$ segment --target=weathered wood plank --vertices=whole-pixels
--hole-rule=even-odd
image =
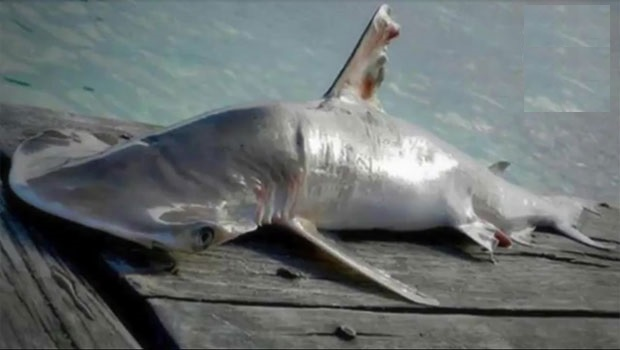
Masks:
[[[39,291],[35,281],[30,274],[18,250],[3,225],[0,225],[0,265],[2,274],[0,280],[1,299],[0,322],[0,348],[24,348],[28,347],[45,348],[70,347],[70,341],[64,334],[52,311],[47,305],[43,294]]]
[[[18,144],[26,138],[46,129],[70,127],[74,129],[91,131],[112,139],[128,137],[157,128],[156,126],[139,123],[102,118],[91,116],[85,117],[69,112],[55,111],[44,108],[0,103],[0,151],[11,157]]]
[[[619,319],[559,317],[507,317],[467,315],[463,314],[449,315],[393,313],[312,308],[271,307],[202,303],[161,299],[150,300],[159,314],[166,315],[165,321],[182,348],[373,348],[480,348],[618,348],[620,344],[618,333]],[[336,336],[336,330],[345,324],[356,332],[356,337],[350,341]]]
[[[138,344],[94,290],[81,278],[70,267],[42,237],[35,237],[18,221],[7,212],[2,194],[0,191],[0,316],[0,348],[139,348]]]
[[[494,265],[475,247],[459,248],[460,235],[443,231],[420,234],[420,238],[374,232],[342,235],[342,244],[370,263],[438,298],[443,305],[435,315],[426,314],[426,310],[403,302],[375,287],[336,269],[330,262],[320,260],[311,246],[284,232],[265,229],[214,250],[198,254],[171,254],[178,264],[173,272],[160,271],[154,275],[149,268],[136,265],[134,254],[106,253],[106,260],[111,268],[150,304],[180,345],[202,347],[212,346],[229,347],[247,346],[302,347],[350,346],[323,335],[327,331],[318,326],[329,320],[371,320],[358,327],[368,333],[377,333],[377,327],[387,324],[405,334],[404,324],[446,337],[426,344],[413,336],[394,336],[382,343],[373,336],[358,338],[355,347],[386,346],[403,347],[439,344],[526,347],[536,345],[546,347],[569,346],[616,347],[620,342],[616,329],[620,315],[620,258],[619,252],[599,252],[555,235],[537,232],[537,243],[555,246],[557,250],[523,248],[501,249],[497,254],[498,264]],[[73,127],[99,133],[113,141],[124,132],[126,123],[116,120],[90,119],[43,109],[34,109],[39,118],[29,118],[29,107],[0,106],[0,125],[11,125],[11,137],[0,140],[0,149],[9,155],[24,137],[50,127]],[[620,242],[619,209],[601,207],[602,218],[584,212],[582,227],[586,234],[613,243]],[[127,122],[127,128],[133,134],[154,130],[155,126]],[[282,267],[301,274],[301,278],[283,278],[276,273]],[[314,336],[306,334],[305,326],[318,330]],[[581,333],[583,340],[571,337]],[[44,234],[54,233],[48,227]],[[447,238],[436,238],[438,232]],[[459,337],[467,340],[459,344]],[[227,342],[226,337],[237,338]],[[273,328],[268,328],[273,318]]]
[[[418,286],[421,290],[438,298],[444,307],[469,309],[544,310],[559,310],[620,311],[620,261],[583,257],[590,262],[581,263],[582,258],[575,255],[567,262],[550,253],[544,255],[514,251],[498,254],[499,263],[494,265],[486,261],[471,261],[462,256],[447,253],[429,246],[413,243],[391,242],[346,242],[346,246],[374,266],[381,268],[403,281]],[[297,253],[304,248],[288,247],[275,241],[255,239],[244,244],[233,244],[221,247],[216,250],[194,255],[174,254],[178,262],[176,274],[161,274],[156,277],[124,270],[123,274],[141,294],[148,296],[161,296],[210,301],[243,301],[268,304],[279,303],[316,306],[337,305],[344,307],[404,307],[409,305],[361,281],[356,282],[344,273],[339,273],[331,266]],[[277,276],[276,271],[282,267],[302,271],[303,278],[291,280]],[[120,256],[109,259],[115,266],[127,266]]]
[[[617,252],[602,252],[588,248],[560,236],[547,233],[537,233],[537,243],[558,247],[558,251],[515,246],[497,252],[498,265],[489,264],[485,253],[469,248],[470,255],[465,255],[449,242],[444,245],[431,245],[421,240],[380,240],[366,235],[366,240],[348,240],[340,243],[370,263],[438,298],[444,307],[465,309],[516,310],[573,310],[620,313],[620,257]],[[178,262],[176,274],[161,274],[156,277],[127,270],[128,263],[119,256],[108,259],[113,266],[124,266],[123,274],[142,295],[220,302],[241,301],[262,304],[285,304],[310,306],[337,305],[343,307],[413,307],[374,288],[363,281],[355,281],[344,273],[338,273],[329,262],[315,259],[311,246],[287,236],[285,232],[263,232],[250,238],[200,254],[172,254]],[[620,214],[617,209],[600,207],[602,218],[585,213],[582,228],[586,234],[603,237],[610,242],[617,241]],[[279,277],[276,272],[283,267],[301,272],[303,277],[293,280]]]
[[[430,245],[396,240],[380,241],[379,234],[389,237],[387,233],[364,234],[363,240],[353,240],[342,243],[369,262],[439,298],[443,304],[451,307],[478,308],[508,308],[610,310],[620,310],[617,286],[620,282],[620,256],[619,252],[604,253],[588,248],[557,235],[539,234],[537,242],[563,248],[557,252],[517,247],[497,252],[499,265],[489,264],[484,253],[472,253],[479,260],[471,260],[452,244]],[[211,300],[239,299],[260,302],[279,298],[284,302],[291,300],[304,304],[336,303],[342,305],[403,305],[400,301],[388,299],[382,294],[362,292],[358,285],[344,286],[342,278],[328,273],[331,267],[326,264],[322,266],[309,259],[300,257],[299,252],[268,241],[263,245],[260,240],[247,246],[234,244],[201,254],[174,254],[179,263],[178,274],[166,276],[125,273],[125,277],[144,295],[163,295]],[[39,119],[29,117],[28,108],[3,105],[0,110],[0,123],[12,126],[13,134],[23,135],[25,129],[32,133],[50,127],[69,126],[117,136],[123,133],[125,122],[102,119],[94,121],[76,115],[56,112],[38,108],[34,110]],[[594,218],[585,213],[585,232],[610,241],[620,241],[617,209],[600,207],[604,218]],[[292,265],[311,273],[308,277],[292,283],[274,275],[277,268]],[[155,127],[134,123],[126,123],[133,133],[145,132]],[[15,137],[3,146],[6,151],[12,151],[20,138]],[[592,289],[587,298],[582,297],[583,288]],[[238,285],[233,294],[228,290],[231,285]],[[311,246],[301,244],[304,250]]]

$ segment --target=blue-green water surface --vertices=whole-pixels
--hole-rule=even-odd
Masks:
[[[0,102],[34,105],[86,114],[168,125],[212,109],[261,100],[305,100],[317,98],[330,86],[380,1],[267,1],[164,0],[160,1],[26,1],[0,3]],[[401,24],[401,36],[391,44],[387,76],[379,95],[387,112],[426,127],[486,163],[508,159],[512,164],[506,176],[537,191],[571,194],[620,204],[620,122],[615,105],[620,96],[613,92],[612,75],[618,73],[618,62],[613,61],[610,28],[618,28],[609,5],[529,5],[519,2],[460,1],[399,1],[391,3],[394,18]]]

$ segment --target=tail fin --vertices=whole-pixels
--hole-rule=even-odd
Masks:
[[[600,216],[600,212],[596,208],[596,202],[577,197],[563,196],[548,196],[547,198],[553,203],[555,207],[560,209],[561,213],[554,224],[555,229],[566,236],[578,242],[591,247],[603,250],[616,250],[615,246],[594,241],[589,237],[584,234],[577,229],[583,211],[588,211]]]
[[[615,246],[594,241],[592,239],[581,232],[575,227],[565,223],[558,223],[555,228],[560,232],[570,238],[578,242],[591,247],[603,250],[609,251],[616,250]]]

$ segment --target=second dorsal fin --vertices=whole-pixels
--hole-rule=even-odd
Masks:
[[[332,85],[324,95],[323,98],[339,97],[348,94],[376,105],[379,104],[376,93],[384,78],[387,59],[387,48],[390,42],[399,35],[400,27],[390,16],[391,10],[388,5],[383,4],[376,10],[350,56]]]
[[[491,170],[494,174],[499,175],[503,174],[505,171],[505,169],[511,164],[507,161],[499,161],[489,166],[489,170]]]

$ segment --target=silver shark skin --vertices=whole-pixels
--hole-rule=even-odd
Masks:
[[[574,225],[584,205],[568,198],[541,196],[510,183],[500,176],[506,164],[488,167],[431,134],[402,119],[390,116],[379,106],[375,93],[384,78],[385,50],[390,41],[398,35],[399,26],[389,17],[389,8],[383,4],[374,15],[346,65],[323,99],[302,103],[272,103],[230,108],[204,114],[165,129],[110,147],[89,133],[75,130],[49,130],[26,141],[15,151],[9,185],[19,197],[39,209],[144,245],[191,251],[199,251],[217,246],[264,225],[274,224],[287,227],[362,274],[411,301],[435,306],[439,302],[396,280],[347,253],[338,245],[321,234],[320,230],[362,230],[375,229],[412,232],[439,227],[455,228],[492,253],[500,241],[510,239],[527,244],[527,235],[538,225],[550,226],[583,244],[602,249],[610,248],[592,240],[575,229]]]

